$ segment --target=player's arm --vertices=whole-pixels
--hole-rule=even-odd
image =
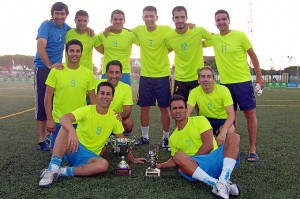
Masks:
[[[104,45],[102,44],[97,47],[95,47],[96,51],[102,54],[103,56],[104,54]]]
[[[52,87],[47,85],[45,94],[44,101],[45,110],[47,118],[46,128],[48,132],[54,132],[56,129],[56,124],[53,119],[52,112],[52,108],[54,91],[55,89]]]
[[[96,99],[95,90],[93,89],[94,90],[89,90],[88,93],[91,103],[92,104],[96,104],[97,103]]]
[[[47,42],[47,40],[43,38],[38,38],[37,41],[37,51],[43,63],[50,69],[54,68],[54,67],[58,69],[63,69],[63,65],[60,63],[56,63],[52,64],[48,56],[48,54],[46,50]]]
[[[220,129],[220,131],[216,139],[218,146],[219,146],[224,143],[225,143],[226,136],[229,130],[229,128],[234,128],[236,127],[232,126],[235,119],[235,112],[233,106],[234,105],[230,105],[225,107],[228,117],[227,119]]]
[[[68,149],[72,152],[77,152],[78,150],[78,139],[76,134],[76,130],[73,125],[73,121],[74,123],[76,120],[75,116],[71,113],[68,113],[60,118],[60,122],[61,126],[67,130],[68,134]]]
[[[201,136],[202,144],[199,149],[195,155],[209,154],[213,149],[214,148],[213,143],[213,133],[212,129],[210,129],[204,132],[199,136]]]
[[[125,119],[130,117],[132,109],[132,106],[130,105],[123,105],[123,112],[121,113],[122,119]]]
[[[43,38],[38,38],[37,41],[37,52],[38,52],[41,59],[44,64],[50,69],[52,68],[52,64],[48,56],[46,49],[47,44],[47,40]]]
[[[188,104],[187,107],[187,116],[188,118],[191,114],[194,108],[194,107]]]
[[[256,54],[253,49],[254,48],[251,48],[247,50],[247,52],[249,56],[254,67],[254,68],[256,75],[256,82],[259,83],[262,89],[264,88],[264,82],[261,71],[258,59]]]
[[[157,164],[156,167],[156,168],[161,169],[175,167],[176,165],[172,157],[166,161],[162,163]]]

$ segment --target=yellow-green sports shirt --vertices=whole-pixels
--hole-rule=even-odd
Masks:
[[[227,119],[228,117],[227,113],[225,108],[228,106],[233,104],[233,101],[230,92],[227,87],[220,85],[216,84],[215,83],[213,92],[208,94],[204,92],[201,85],[191,90],[187,103],[192,106],[195,107],[196,103],[198,106],[200,111],[200,115],[202,115],[209,118],[220,119]]]
[[[132,30],[137,36],[140,47],[141,71],[141,76],[154,78],[165,77],[170,75],[170,64],[168,56],[168,50],[164,42],[165,35],[173,30],[170,26],[163,26],[157,25],[155,30],[151,32],[147,30],[146,25],[141,25],[136,27]]]
[[[175,69],[175,80],[183,82],[193,81],[198,79],[197,69],[202,68],[204,65],[203,52],[202,39],[211,39],[211,33],[205,29],[201,27],[196,27],[192,29],[188,29],[184,34],[177,33],[175,29],[170,33],[166,35],[165,42],[168,49],[173,49],[175,53],[175,59],[174,63]]]
[[[117,112],[122,113],[123,111],[123,106],[126,105],[133,105],[133,103],[132,90],[130,86],[120,81],[119,80],[117,87],[115,87],[115,90],[114,97],[109,107]],[[103,82],[108,80],[106,79],[97,79],[99,80],[95,80],[95,90],[97,90],[97,87],[100,82]]]
[[[202,145],[201,134],[206,131],[212,128],[208,120],[203,116],[197,116],[195,117],[190,117],[188,118],[188,122],[184,128],[184,129],[180,130],[180,131],[176,128],[169,138],[170,147],[171,151],[171,156],[174,156],[177,151],[181,151],[185,153],[190,156],[192,156],[196,154],[199,149]],[[214,137],[213,138],[213,142],[214,150],[218,148],[217,143]]]
[[[217,67],[220,75],[220,82],[223,84],[228,84],[245,82],[251,80],[251,75],[247,60],[247,51],[253,46],[245,34],[245,33],[231,29],[230,33],[223,36],[219,34],[213,35],[211,39],[205,41],[205,45],[209,47],[209,46],[213,46],[214,51],[216,60]]]
[[[121,134],[124,130],[122,124],[116,117],[113,110],[109,109],[107,113],[103,115],[98,113],[96,110],[96,105],[90,105],[88,106],[82,107],[71,112],[74,116],[76,120],[77,124],[76,132],[79,142],[83,145],[89,150],[93,152],[98,155],[99,155],[107,140],[111,133],[117,134]]]
[[[122,63],[123,67],[122,73],[131,73],[130,58],[133,44],[136,43],[136,39],[134,33],[130,32],[127,30],[122,30],[122,32],[117,34],[112,32],[111,32],[105,37],[102,31],[98,36],[104,47],[104,62],[102,68],[102,72],[105,73],[107,63],[112,60],[118,60]]]
[[[98,37],[99,36],[93,35],[95,36],[91,36],[86,32],[82,34],[77,33],[75,29],[72,29],[68,31],[66,35],[66,39],[65,43],[73,39],[77,39],[78,40],[82,43],[83,47],[82,55],[80,60],[80,64],[83,66],[87,67],[88,69],[93,70],[93,51],[94,47],[98,47],[101,43]],[[65,55],[66,63],[68,63],[68,59]]]
[[[54,68],[51,70],[46,81],[46,85],[50,86],[50,87],[54,88],[53,105],[52,115],[55,122],[59,124],[59,118],[64,115],[78,108],[86,105],[86,92],[94,89],[94,77],[92,71],[83,66],[81,66],[75,70],[69,69],[65,63],[63,70],[58,70]]]

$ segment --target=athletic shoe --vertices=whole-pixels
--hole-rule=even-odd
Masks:
[[[50,147],[49,146],[46,142],[47,141],[45,141],[37,143],[39,144],[40,150],[45,151],[50,151]]]
[[[50,146],[51,139],[51,135],[49,134],[50,135],[46,135],[45,138],[45,142]]]
[[[135,145],[140,146],[140,145],[149,144],[149,139],[142,137],[136,142],[135,141]]]
[[[240,188],[241,187],[237,184],[234,184],[230,181],[228,181],[227,184],[229,187],[229,194],[233,196],[239,196],[241,191]]]
[[[213,187],[212,192],[217,198],[222,199],[229,199],[229,186],[228,184],[224,184],[220,182],[216,182],[218,183]]]
[[[40,181],[39,179],[39,187],[45,188],[49,187],[52,183],[58,179],[60,175],[60,168],[59,170],[55,172],[47,169],[43,169],[39,177]]]
[[[163,138],[162,143],[162,148],[169,148],[169,143],[168,138]]]

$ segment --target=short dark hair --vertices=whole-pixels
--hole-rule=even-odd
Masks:
[[[57,2],[53,4],[51,8],[51,16],[53,16],[55,10],[56,11],[60,11],[64,10],[66,11],[66,15],[70,14],[69,13],[68,6],[62,2]]]
[[[80,10],[78,11],[77,11],[75,15],[75,19],[80,16],[85,16],[89,17],[88,13],[84,10]]]
[[[183,101],[185,105],[185,108],[187,108],[187,104],[186,100],[183,96],[175,94],[175,95],[172,96],[170,101],[170,105],[169,106],[171,110],[171,105],[173,101]]]
[[[111,83],[107,81],[103,81],[105,82],[100,82],[97,87],[97,94],[98,94],[101,87],[103,86],[107,86],[111,88],[112,90],[112,94],[114,97],[115,89],[115,88],[112,83]]]
[[[118,60],[112,60],[108,62],[106,66],[106,72],[108,72],[110,66],[112,65],[116,65],[120,67],[121,74],[122,72],[122,67],[123,67],[121,62]]]
[[[178,6],[174,7],[174,9],[172,10],[172,14],[174,18],[174,12],[177,11],[185,11],[186,17],[187,15],[187,11],[185,7],[183,6]]]
[[[215,19],[217,14],[222,14],[220,13],[226,14],[228,19],[230,20],[230,17],[227,11],[221,9],[215,12]]]
[[[154,11],[157,16],[157,11],[156,7],[152,6],[147,6],[143,9],[143,13],[146,11]]]
[[[121,10],[118,9],[114,10],[111,14],[111,21],[113,19],[113,15],[116,14],[120,14],[124,16],[124,21],[125,19],[125,13]]]
[[[81,53],[83,50],[83,44],[78,40],[74,39],[69,41],[68,41],[66,45],[66,53],[68,50],[70,45],[75,45],[73,44],[78,45],[79,45],[81,49]]]

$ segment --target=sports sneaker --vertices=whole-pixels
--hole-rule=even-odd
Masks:
[[[229,199],[229,186],[228,184],[224,184],[220,182],[216,182],[218,183],[213,187],[212,192],[217,198],[222,199]]]
[[[163,138],[162,143],[162,148],[169,148],[169,143],[168,138]]]
[[[149,139],[142,137],[136,142],[135,141],[135,145],[140,146],[140,145],[149,144]]]
[[[45,136],[45,142],[50,146],[51,139],[51,135],[49,134]]]
[[[45,188],[49,187],[52,183],[58,179],[60,175],[60,168],[59,170],[55,172],[47,169],[43,169],[39,177],[40,181],[39,179],[39,187]]]
[[[50,147],[49,146],[46,142],[47,141],[45,141],[37,143],[39,144],[40,150],[45,151],[50,151]]]
[[[234,184],[230,181],[228,181],[227,184],[229,187],[229,194],[233,196],[239,196],[241,191],[240,188],[241,187],[237,184]]]

